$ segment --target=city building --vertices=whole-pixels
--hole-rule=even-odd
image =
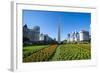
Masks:
[[[67,36],[67,41],[70,42],[85,41],[91,40],[90,39],[90,35],[88,31],[83,30],[79,32],[76,31],[71,33],[68,33]]]
[[[79,34],[76,30],[75,32],[69,33],[67,35],[67,40],[68,42],[79,41]]]
[[[46,34],[42,34],[44,33],[40,34],[40,41],[42,41],[49,42],[53,40],[53,39]]]
[[[26,24],[23,26],[23,41],[24,43],[28,43],[33,42],[31,43],[44,42],[50,42],[54,40],[52,38],[47,35],[49,34],[42,34],[44,33],[40,34],[40,27],[39,26],[35,26],[31,29],[28,28]]]
[[[78,41],[79,41],[79,34],[76,30],[75,32],[75,36],[74,34],[75,39],[73,40]]]
[[[69,32],[67,35],[67,41],[70,42],[70,38],[71,36]]]
[[[88,41],[90,37],[89,34],[89,32],[84,30],[83,30],[79,32],[80,36],[80,41]]]
[[[29,29],[26,24],[23,26],[23,38],[27,39],[32,42],[35,42],[39,41],[40,29],[40,27],[38,26],[33,27],[33,29]]]

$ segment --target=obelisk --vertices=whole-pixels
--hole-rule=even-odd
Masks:
[[[58,26],[58,42],[60,45],[61,42],[61,40],[60,37],[61,39],[60,34],[60,23]]]

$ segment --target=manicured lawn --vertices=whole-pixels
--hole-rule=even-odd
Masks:
[[[52,55],[55,51],[57,47],[56,43],[55,45],[51,45],[43,49],[36,52],[37,53],[32,53],[31,55],[24,58],[23,57],[23,62],[35,62],[44,61],[48,61],[48,60]]]
[[[57,61],[61,60],[59,61],[68,60],[80,60],[91,59],[91,53],[90,44],[62,44],[64,45],[59,45],[59,46],[56,51],[55,55],[53,56],[51,60],[53,61]]]
[[[50,45],[37,45],[33,46],[27,46],[23,47],[23,58],[24,58],[31,55],[32,54],[40,50],[49,46]]]
[[[59,61],[74,60],[84,60],[91,59],[91,45],[89,44],[63,44],[59,45],[56,44],[52,45],[42,45],[38,46],[40,45],[35,46],[31,46],[23,47],[23,62],[33,62],[48,61]]]

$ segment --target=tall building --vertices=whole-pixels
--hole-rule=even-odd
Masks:
[[[79,32],[80,37],[80,41],[85,41],[89,40],[90,36],[89,37],[89,32],[84,30],[83,30]]]
[[[29,29],[26,24],[23,26],[23,38],[26,38],[30,40],[28,41],[35,42],[39,41],[40,29],[40,27],[38,26],[33,27],[33,29]]]
[[[74,41],[75,37],[75,32],[72,32],[70,35],[70,41]]]
[[[74,40],[77,41],[79,41],[79,34],[75,29],[75,36],[74,34],[75,38]]]
[[[32,32],[33,30],[33,35],[32,33],[33,37],[33,39],[32,37],[33,41],[39,41],[40,29],[40,27],[38,26],[34,26]]]
[[[67,35],[67,41],[70,42],[70,37],[71,37],[69,32]]]
[[[23,26],[23,38],[27,38],[28,40],[28,34],[29,30],[26,24]]]
[[[45,37],[44,39],[44,34],[42,32],[40,35],[40,41],[44,41]]]

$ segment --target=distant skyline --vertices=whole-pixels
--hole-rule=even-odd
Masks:
[[[75,31],[75,30],[79,32],[79,31],[84,30],[90,31],[88,30],[90,30],[91,18],[91,13],[87,13],[71,12],[62,12],[58,11],[60,12],[56,11],[58,12],[54,11],[47,11],[31,10],[23,10],[23,14],[22,18],[23,22],[22,24],[24,25],[27,24],[28,28],[32,29],[34,26],[39,26],[40,28],[40,33],[47,34],[51,37],[54,38],[58,39],[58,24],[60,24],[61,34],[61,40],[63,40],[67,38],[67,34],[73,32],[71,31]]]

